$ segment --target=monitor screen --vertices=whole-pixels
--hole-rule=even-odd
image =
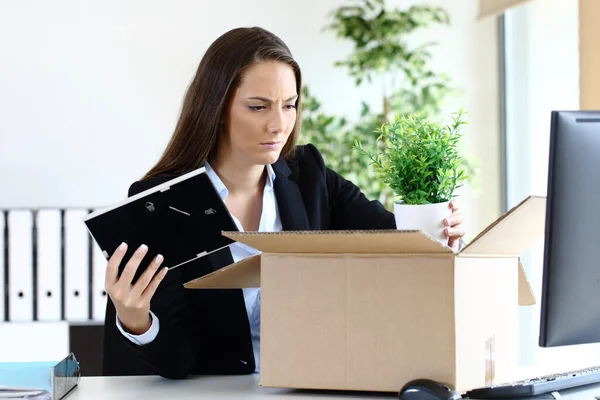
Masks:
[[[600,342],[600,111],[554,111],[551,117],[551,128],[547,196],[546,223],[539,345],[543,347],[560,346]]]

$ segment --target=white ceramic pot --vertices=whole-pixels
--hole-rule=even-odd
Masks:
[[[443,220],[452,214],[448,202],[422,205],[407,205],[402,202],[398,202],[394,204],[394,211],[397,229],[400,230],[420,230],[430,235],[445,245],[448,239],[444,233],[445,226]]]

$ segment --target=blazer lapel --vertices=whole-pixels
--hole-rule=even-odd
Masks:
[[[277,162],[272,165],[276,176],[274,183],[275,194],[277,201],[283,230],[309,230],[310,226],[305,205],[298,185],[293,181],[294,177],[291,170],[284,160],[280,158]]]
[[[294,181],[295,177],[292,171],[283,159],[280,159],[272,165],[276,176],[274,183],[275,195],[276,197],[283,230],[309,230],[310,226],[307,213],[299,187]],[[225,248],[206,256],[211,268],[211,272],[217,270],[234,262],[231,252],[229,248]]]

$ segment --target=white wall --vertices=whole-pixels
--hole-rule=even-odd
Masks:
[[[546,195],[550,125],[550,111],[555,110],[579,108],[578,3],[572,0],[534,0],[508,12],[506,16],[507,75],[508,203],[509,207],[514,205],[527,195]],[[536,306],[523,308],[520,315],[521,333],[521,363],[527,365],[543,365],[550,369],[560,370],[598,364],[600,345],[571,346],[556,348],[538,348],[543,250],[541,241],[522,258],[538,301]]]
[[[329,67],[334,57],[342,55],[345,48],[319,32],[325,14],[336,2],[290,3],[271,1],[260,3],[232,1],[225,8],[223,2],[187,1],[93,1],[61,0],[57,1],[2,1],[0,11],[0,33],[2,52],[0,67],[0,162],[5,172],[0,182],[4,188],[0,206],[97,206],[112,202],[125,196],[129,184],[149,169],[164,147],[173,129],[184,92],[204,51],[217,36],[236,26],[260,25],[277,33],[287,42],[304,68],[307,82],[314,86],[317,95],[327,93],[329,84],[341,95],[327,102],[333,111],[348,111],[359,108],[345,93],[351,89],[350,81]]]
[[[0,0],[0,166],[4,172],[0,177],[0,207],[23,206],[104,206],[125,197],[129,184],[148,170],[158,158],[174,127],[184,93],[207,46],[223,32],[237,26],[260,25],[278,34],[290,47],[303,68],[305,81],[327,110],[352,117],[358,113],[361,98],[379,109],[381,88],[377,85],[356,89],[345,70],[333,67],[334,61],[342,59],[351,49],[350,43],[339,41],[331,32],[322,32],[327,13],[343,2],[339,0],[288,2],[267,0],[259,4],[237,0],[214,2],[189,0],[163,1],[130,0],[126,1],[55,0],[51,2],[28,0]],[[445,6],[452,13],[452,28],[437,28],[422,36],[441,42],[436,52],[439,71],[448,71],[463,94],[448,106],[448,113],[465,105],[470,125],[465,129],[467,154],[479,159],[478,191],[463,194],[463,205],[469,219],[467,227],[472,235],[499,214],[496,39],[494,18],[475,23],[474,3],[469,0],[402,1],[396,0],[387,3],[402,5],[421,2]]]
[[[0,31],[3,53],[0,69],[0,161],[4,171],[12,171],[0,178],[5,191],[0,199],[0,206],[97,206],[116,201],[125,195],[129,184],[150,168],[161,152],[174,127],[184,93],[202,55],[211,42],[227,30],[239,26],[261,25],[284,38],[303,68],[305,80],[326,103],[329,110],[350,115],[358,111],[360,102],[353,101],[351,81],[340,71],[331,68],[333,61],[343,56],[349,47],[320,32],[326,13],[339,2],[330,0],[308,3],[267,1],[258,6],[253,2],[231,1],[224,8],[222,2],[176,1],[107,1],[103,2],[63,0],[50,2],[36,1],[3,1],[0,16]]]

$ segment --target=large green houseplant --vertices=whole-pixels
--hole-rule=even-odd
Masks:
[[[445,98],[452,92],[447,75],[435,72],[430,65],[432,57],[430,50],[435,44],[431,42],[418,45],[410,45],[408,38],[413,32],[427,28],[432,24],[450,25],[450,16],[444,8],[425,5],[413,5],[404,9],[386,7],[385,0],[347,0],[345,4],[332,12],[332,22],[324,28],[335,32],[338,38],[349,40],[354,44],[354,50],[345,60],[336,62],[335,65],[348,68],[351,77],[355,78],[355,83],[358,87],[365,81],[373,83],[377,79],[383,88],[382,115],[383,122],[387,122],[394,114],[402,113],[406,114],[418,112],[422,115],[438,113]]]
[[[373,167],[380,180],[396,194],[399,200],[394,203],[397,229],[422,230],[441,241],[445,241],[443,219],[450,214],[449,203],[467,178],[464,161],[459,153],[460,129],[465,123],[462,118],[464,113],[460,111],[452,115],[452,123],[446,125],[438,124],[416,114],[401,115],[383,125],[378,131],[377,145],[375,149],[365,148],[359,140],[355,144],[355,148]]]
[[[350,120],[324,112],[319,101],[306,90],[304,94],[303,127],[300,141],[313,143],[320,149],[327,164],[346,178],[357,184],[369,198],[380,200],[390,210],[393,206],[393,193],[383,182],[379,181],[365,159],[357,157],[351,150],[356,139],[368,147],[376,146],[377,129],[393,115],[415,113],[432,118],[438,116],[445,100],[452,91],[447,76],[433,70],[431,49],[436,43],[415,43],[409,39],[415,32],[424,30],[435,24],[449,25],[449,14],[442,8],[423,5],[415,5],[400,9],[386,6],[384,0],[347,0],[329,14],[330,20],[325,29],[334,33],[338,38],[353,43],[353,50],[346,59],[335,62],[336,66],[346,68],[358,87],[367,82],[377,83],[382,89],[381,111],[375,111],[362,101],[361,113]]]

